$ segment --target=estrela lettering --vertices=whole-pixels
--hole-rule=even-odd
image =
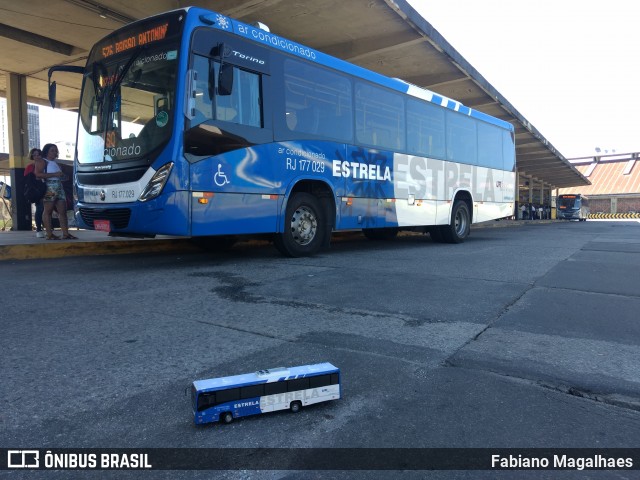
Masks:
[[[333,176],[340,177],[358,179],[363,179],[384,181],[391,180],[391,172],[389,167],[387,165],[382,172],[381,165],[375,164],[370,164],[337,160],[333,160]]]

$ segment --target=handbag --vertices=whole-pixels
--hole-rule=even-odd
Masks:
[[[29,203],[38,203],[44,196],[47,190],[47,186],[46,183],[36,177],[33,171],[25,176],[24,191],[24,195],[26,199]],[[45,174],[46,172],[46,166],[47,166],[45,161]]]

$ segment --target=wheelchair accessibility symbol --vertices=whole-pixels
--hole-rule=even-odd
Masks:
[[[229,183],[230,183],[226,175],[222,170],[222,165],[218,163],[218,168],[217,172],[214,176],[214,181],[217,186],[221,187]]]

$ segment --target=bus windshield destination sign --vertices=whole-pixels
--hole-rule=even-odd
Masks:
[[[157,41],[163,40],[166,36],[169,24],[165,23],[136,34],[134,33],[130,36],[124,39],[110,43],[110,44],[103,46],[101,50],[103,58],[106,58],[116,53],[120,53],[135,47],[145,45]]]

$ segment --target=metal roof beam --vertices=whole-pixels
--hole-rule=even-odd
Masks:
[[[0,35],[15,41],[60,54],[67,56],[76,55],[83,52],[84,50],[63,42],[57,41],[38,34],[23,30],[4,24],[0,24]]]

